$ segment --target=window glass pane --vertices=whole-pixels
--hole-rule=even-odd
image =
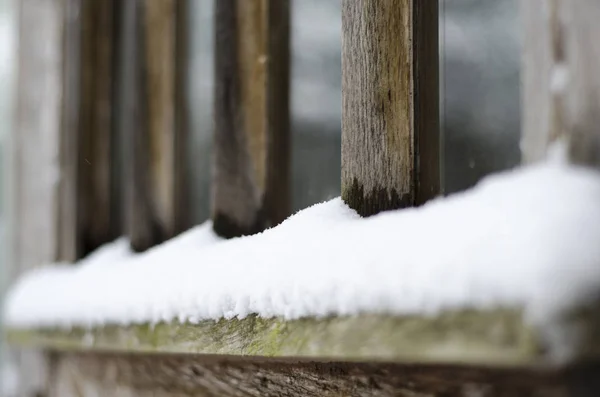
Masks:
[[[293,208],[298,210],[318,202],[338,196],[340,191],[341,141],[341,2],[337,0],[292,0],[292,87],[291,98],[292,114]]]
[[[520,27],[518,23],[518,0],[441,0],[440,20],[443,82],[441,103],[444,140],[444,174],[446,193],[462,190],[474,184],[484,175],[515,166],[520,160],[519,144],[520,130],[519,58],[520,48]]]
[[[188,95],[190,102],[190,141],[187,147],[186,167],[190,180],[190,209],[193,223],[198,224],[206,220],[209,216],[210,201],[211,151],[213,128],[213,61],[213,15],[214,1],[189,1],[189,8],[189,47],[189,74],[190,84]]]

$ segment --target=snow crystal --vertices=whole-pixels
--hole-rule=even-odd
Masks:
[[[433,314],[447,309],[513,307],[523,308],[533,319],[543,319],[583,302],[600,290],[600,177],[596,172],[560,164],[543,164],[521,168],[489,177],[469,191],[434,200],[421,207],[388,212],[364,219],[359,217],[338,198],[303,210],[276,227],[257,235],[225,241],[213,235],[211,224],[207,223],[145,253],[135,255],[129,252],[125,240],[118,241],[96,253],[78,266],[54,265],[30,271],[16,283],[7,295],[6,322],[14,327],[51,326],[93,326],[105,324],[153,323],[176,320],[194,322],[206,319],[244,317],[252,313],[265,317],[279,316],[288,319],[310,316],[349,315],[367,312],[395,314]]]

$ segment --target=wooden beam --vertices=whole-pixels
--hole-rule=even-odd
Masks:
[[[136,13],[129,22],[135,24],[136,30],[132,46],[134,69],[129,87],[134,93],[129,105],[133,113],[124,117],[134,117],[125,132],[131,135],[128,147],[129,166],[128,233],[134,251],[143,251],[183,231],[186,217],[185,198],[182,163],[184,154],[182,146],[186,132],[185,113],[186,101],[182,91],[185,86],[185,60],[183,56],[186,30],[185,0],[137,0],[136,5],[131,12]]]
[[[596,167],[600,167],[600,131],[598,127],[600,120],[600,78],[597,72],[600,68],[600,45],[597,40],[600,35],[600,26],[597,22],[600,17],[600,3],[594,0],[534,0],[521,3],[525,36],[523,54],[523,132],[522,149],[524,162],[529,163],[544,159],[551,144],[559,140],[565,143],[569,162]]]
[[[439,166],[438,1],[398,0],[342,0],[342,199],[362,216],[369,216],[382,211],[418,205],[437,195],[440,191]]]
[[[284,220],[290,214],[290,152],[289,119],[289,33],[290,8],[288,0],[215,0],[215,109],[214,170],[212,188],[212,217],[214,229],[219,235],[228,238],[257,233]]]
[[[218,356],[175,355],[97,354],[72,354],[58,353],[53,356],[54,377],[50,383],[49,397],[71,397],[104,395],[115,397],[146,396],[161,397],[204,396],[243,396],[336,397],[340,396],[407,397],[446,396],[466,397],[479,396],[493,397],[522,396],[589,397],[600,395],[600,382],[596,381],[599,368],[596,362],[575,366],[530,366],[516,367],[494,366],[473,366],[462,363],[451,365],[425,365],[414,363],[341,362],[333,360],[318,361],[255,359],[240,359]]]

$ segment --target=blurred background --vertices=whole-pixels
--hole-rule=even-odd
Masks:
[[[443,183],[447,194],[471,187],[485,174],[515,166],[520,161],[519,144],[519,54],[520,48],[517,0],[440,0],[441,104],[443,144]],[[292,138],[293,206],[295,211],[340,194],[341,95],[341,20],[340,0],[292,0]],[[193,71],[189,93],[193,132],[187,147],[190,152],[188,170],[193,176],[191,190],[193,206],[191,215],[195,224],[203,222],[209,216],[209,191],[212,120],[213,69],[212,0],[191,0],[191,57],[189,66]],[[5,247],[5,209],[6,143],[11,126],[13,109],[12,92],[15,78],[16,28],[16,6],[19,0],[0,0],[0,170],[0,256],[1,284],[4,289],[12,275]],[[9,367],[3,366],[0,381],[7,395],[12,374]],[[0,344],[0,356],[4,349]]]
[[[11,99],[14,76],[15,42],[16,37],[15,30],[15,0],[0,0],[0,332],[2,328],[2,309],[4,292],[9,282],[11,273],[8,266],[5,238],[6,223],[5,218],[5,175],[7,171],[5,165],[5,141],[11,126],[12,103]],[[9,397],[11,391],[16,385],[15,378],[16,374],[9,365],[6,359],[6,353],[3,338],[0,337],[0,396]]]

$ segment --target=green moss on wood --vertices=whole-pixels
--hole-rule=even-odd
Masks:
[[[368,315],[287,321],[280,319],[264,319],[253,315],[241,320],[202,321],[198,324],[162,323],[157,325],[109,326],[88,330],[78,328],[68,331],[53,329],[25,330],[8,330],[10,343],[19,345],[44,347],[59,350],[80,350],[84,349],[118,351],[188,353],[247,356],[323,358],[344,360],[422,361],[508,364],[530,362],[542,356],[541,344],[534,331],[523,320],[520,311],[508,310],[482,311],[463,311],[443,314],[436,317]]]

